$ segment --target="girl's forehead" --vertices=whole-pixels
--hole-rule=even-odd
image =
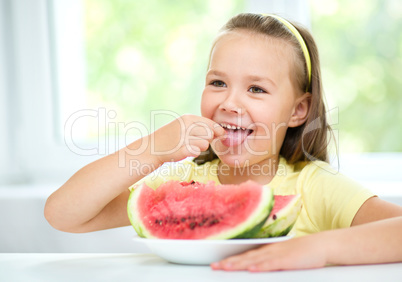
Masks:
[[[288,75],[293,61],[292,48],[282,39],[274,38],[270,36],[263,34],[246,30],[235,30],[221,33],[216,40],[211,52],[210,67],[211,67],[222,62],[230,62],[230,66],[235,66],[237,61],[241,66],[247,66],[247,63],[251,64],[255,67],[261,66],[263,68],[267,67],[270,69],[274,68],[277,70],[282,69],[282,74]]]
[[[282,48],[289,45],[284,39],[278,38],[259,32],[243,29],[234,29],[236,30],[226,31],[219,34],[215,41],[217,43],[222,40],[248,40],[261,41],[270,46],[277,46]]]
[[[277,38],[261,33],[247,30],[243,29],[235,29],[237,30],[227,31],[222,33],[216,38],[215,42],[211,51],[211,56],[216,48],[221,47],[224,45],[226,49],[229,49],[238,47],[239,42],[246,42],[250,49],[260,49],[266,47],[266,55],[271,55],[271,54],[279,56],[284,60],[288,61],[288,63],[292,63],[295,54],[293,54],[294,51],[290,44],[283,39]]]

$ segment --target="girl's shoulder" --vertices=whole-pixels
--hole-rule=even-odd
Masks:
[[[341,173],[337,168],[326,162],[316,160],[305,162],[300,162],[293,164],[289,164],[285,159],[281,157],[276,176],[271,183],[270,186],[275,189],[275,192],[289,194],[306,192],[308,191],[319,190],[324,192],[328,192],[333,189],[337,189],[348,190],[362,189],[362,185],[349,177]]]
[[[342,176],[338,169],[329,163],[319,160],[306,161],[302,161],[292,164],[288,163],[284,157],[280,157],[277,174],[284,176],[293,177],[309,177],[313,176],[328,177],[336,176],[334,177]]]

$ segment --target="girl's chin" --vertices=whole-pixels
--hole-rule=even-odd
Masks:
[[[243,146],[224,148],[224,151],[220,146],[216,146],[219,148],[213,147],[214,151],[221,161],[223,163],[231,167],[241,167],[248,166],[262,162],[267,159],[271,158],[272,155],[265,152],[258,154],[254,152],[250,152],[245,148]]]
[[[244,143],[240,144],[236,146],[229,146],[223,144],[225,143],[220,140],[215,143],[216,144],[212,143],[211,145],[215,153],[220,156],[237,156],[248,155],[248,153],[247,149],[244,145]]]
[[[214,152],[221,158],[228,158],[233,159],[231,158],[242,159],[249,159],[250,161],[255,158],[260,158],[266,155],[269,152],[265,151],[263,152],[255,151],[247,144],[243,143],[236,146],[226,146],[222,144],[223,143],[218,141],[218,142],[214,144],[212,143],[211,145],[213,149]],[[262,146],[265,147],[267,146]]]
[[[250,166],[250,165],[255,164],[259,162],[264,159],[259,156],[259,157],[248,153],[240,154],[227,153],[225,154],[217,154],[221,162],[230,167],[235,168]]]
[[[221,155],[223,156],[218,155],[219,158],[222,163],[229,167],[233,168],[244,167],[249,165],[249,160],[246,159],[233,156]]]

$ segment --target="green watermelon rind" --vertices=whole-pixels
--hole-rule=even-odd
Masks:
[[[236,235],[238,236],[231,238],[227,238],[230,239],[247,239],[254,238],[258,233],[261,229],[267,219],[269,215],[269,213],[262,221],[250,229],[245,231],[239,235]]]
[[[295,224],[300,212],[302,205],[301,195],[295,195],[294,199],[283,209],[276,214],[277,218],[274,220],[270,216],[260,230],[253,238],[265,238],[285,236],[289,233]]]
[[[128,199],[127,209],[129,220],[134,229],[139,237],[146,238],[155,238],[150,234],[148,233],[144,225],[141,224],[141,220],[138,218],[138,214],[136,211],[136,207],[134,204],[139,200],[137,200],[140,194],[140,190],[144,187],[144,184],[140,185],[142,186],[138,186],[134,189],[131,192]]]
[[[210,240],[231,239],[240,239],[253,238],[259,232],[266,221],[274,205],[274,194],[272,189],[268,187],[264,187],[258,207],[254,211],[247,219],[234,228],[232,228],[206,238],[204,238]],[[138,200],[141,190],[146,184],[143,184],[131,191],[128,201],[127,210],[129,219],[138,236],[151,239],[158,239],[147,231],[146,227],[142,224],[137,212],[135,204]]]
[[[269,216],[274,205],[274,197],[273,190],[269,188],[265,187],[264,186],[264,190],[267,190],[271,192],[269,198],[269,204],[266,208],[264,212],[267,215],[261,219],[258,223],[246,230],[240,234],[234,237],[228,239],[246,239],[253,238],[258,234],[262,227],[265,223]]]
[[[279,222],[276,222],[273,224],[268,228],[264,230],[261,230],[260,228],[260,232],[256,234],[253,238],[264,238],[279,237],[288,235],[291,230],[295,224],[295,222],[294,221],[291,225],[287,225],[287,226],[284,230],[283,227],[278,228],[278,226]]]

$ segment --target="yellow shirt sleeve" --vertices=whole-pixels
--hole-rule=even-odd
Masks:
[[[297,235],[304,235],[326,230],[350,227],[354,217],[360,208],[366,200],[375,195],[358,183],[333,169],[329,164],[322,162],[313,162],[304,168],[300,173],[297,185],[297,192],[302,195],[303,203],[303,207],[299,218],[295,226]]]

